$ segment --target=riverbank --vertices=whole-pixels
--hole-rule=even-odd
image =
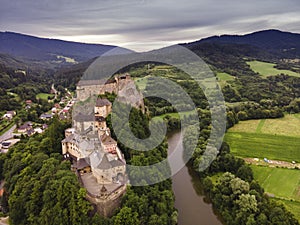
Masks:
[[[189,168],[185,166],[172,177],[172,188],[175,195],[175,206],[178,211],[178,224],[181,225],[207,224],[214,225],[222,225],[222,224],[214,213],[213,209],[211,204],[205,202],[205,196],[201,192],[201,184],[198,177],[196,177],[196,173],[190,173]],[[183,152],[183,149],[181,133],[178,131],[168,135],[168,154],[171,154],[174,150]],[[170,163],[172,172],[172,163]]]

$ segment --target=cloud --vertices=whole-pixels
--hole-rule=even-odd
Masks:
[[[47,37],[56,37],[68,40],[113,44],[122,46],[126,45],[138,50],[150,49],[180,42],[196,40],[207,36],[226,33],[245,33],[263,29],[276,28],[300,33],[300,4],[295,0],[280,1],[276,0],[253,1],[223,0],[191,0],[187,1],[171,0],[98,0],[79,1],[71,0],[43,0],[39,1],[27,0],[22,1],[0,0],[1,7],[0,12],[0,29]]]

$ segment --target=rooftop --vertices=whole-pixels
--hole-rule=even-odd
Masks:
[[[75,167],[77,169],[82,169],[86,167],[90,166],[90,159],[88,156],[87,158],[83,158],[78,161],[74,160],[76,161],[73,161],[73,167]]]
[[[97,168],[104,170],[110,169],[112,166],[108,159],[106,154],[103,155],[105,156],[103,156],[101,161]]]
[[[102,143],[105,145],[117,144],[117,143],[110,135],[106,135],[106,134],[102,136],[101,139]]]
[[[94,121],[94,115],[90,114],[82,114],[80,111],[78,114],[74,116],[74,120],[78,122],[81,122]]]
[[[105,99],[99,98],[96,100],[96,107],[99,107],[108,106],[112,105],[110,101],[109,100],[104,98]]]

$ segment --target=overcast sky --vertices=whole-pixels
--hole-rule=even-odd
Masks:
[[[254,0],[250,1],[240,0],[189,0],[185,1],[175,0],[88,0],[84,1],[66,0],[0,0],[0,30],[18,32],[37,36],[92,43],[112,44],[133,49],[139,51],[152,49],[173,44],[192,41],[213,35],[230,34],[243,34],[264,29],[280,29],[285,31],[300,32],[300,0]]]

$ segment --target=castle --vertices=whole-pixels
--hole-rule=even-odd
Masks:
[[[81,184],[87,191],[87,199],[96,206],[98,213],[104,216],[112,216],[115,209],[119,207],[121,203],[121,197],[125,194],[127,185],[126,162],[122,153],[118,147],[116,141],[110,136],[110,130],[107,126],[106,119],[112,110],[112,104],[107,98],[99,98],[98,96],[107,92],[116,94],[119,101],[140,109],[144,112],[144,103],[142,94],[138,89],[128,73],[105,82],[102,80],[83,80],[79,82],[76,88],[77,99],[76,100],[76,106],[73,110],[73,127],[65,130],[65,138],[62,142],[62,154],[66,160],[70,160],[72,169],[78,177]]]
[[[119,76],[115,76],[114,79],[106,80],[80,80],[76,88],[77,101],[84,101],[93,96],[107,93],[113,93],[117,95],[120,100],[142,110],[144,113],[144,104],[143,97],[140,91],[137,90],[134,82],[131,78],[129,74],[124,74]]]
[[[72,165],[72,170],[77,174],[82,186],[86,188],[87,192],[87,199],[96,206],[98,212],[104,216],[111,216],[115,208],[117,208],[120,204],[120,200],[126,190],[127,177],[126,172],[126,163],[123,155],[117,145],[117,143],[110,135],[110,131],[106,124],[106,118],[111,111],[111,103],[106,99],[98,98],[91,114],[77,113],[73,118],[73,127],[66,130],[65,133],[65,138],[62,142],[62,152],[65,159],[71,161]]]

